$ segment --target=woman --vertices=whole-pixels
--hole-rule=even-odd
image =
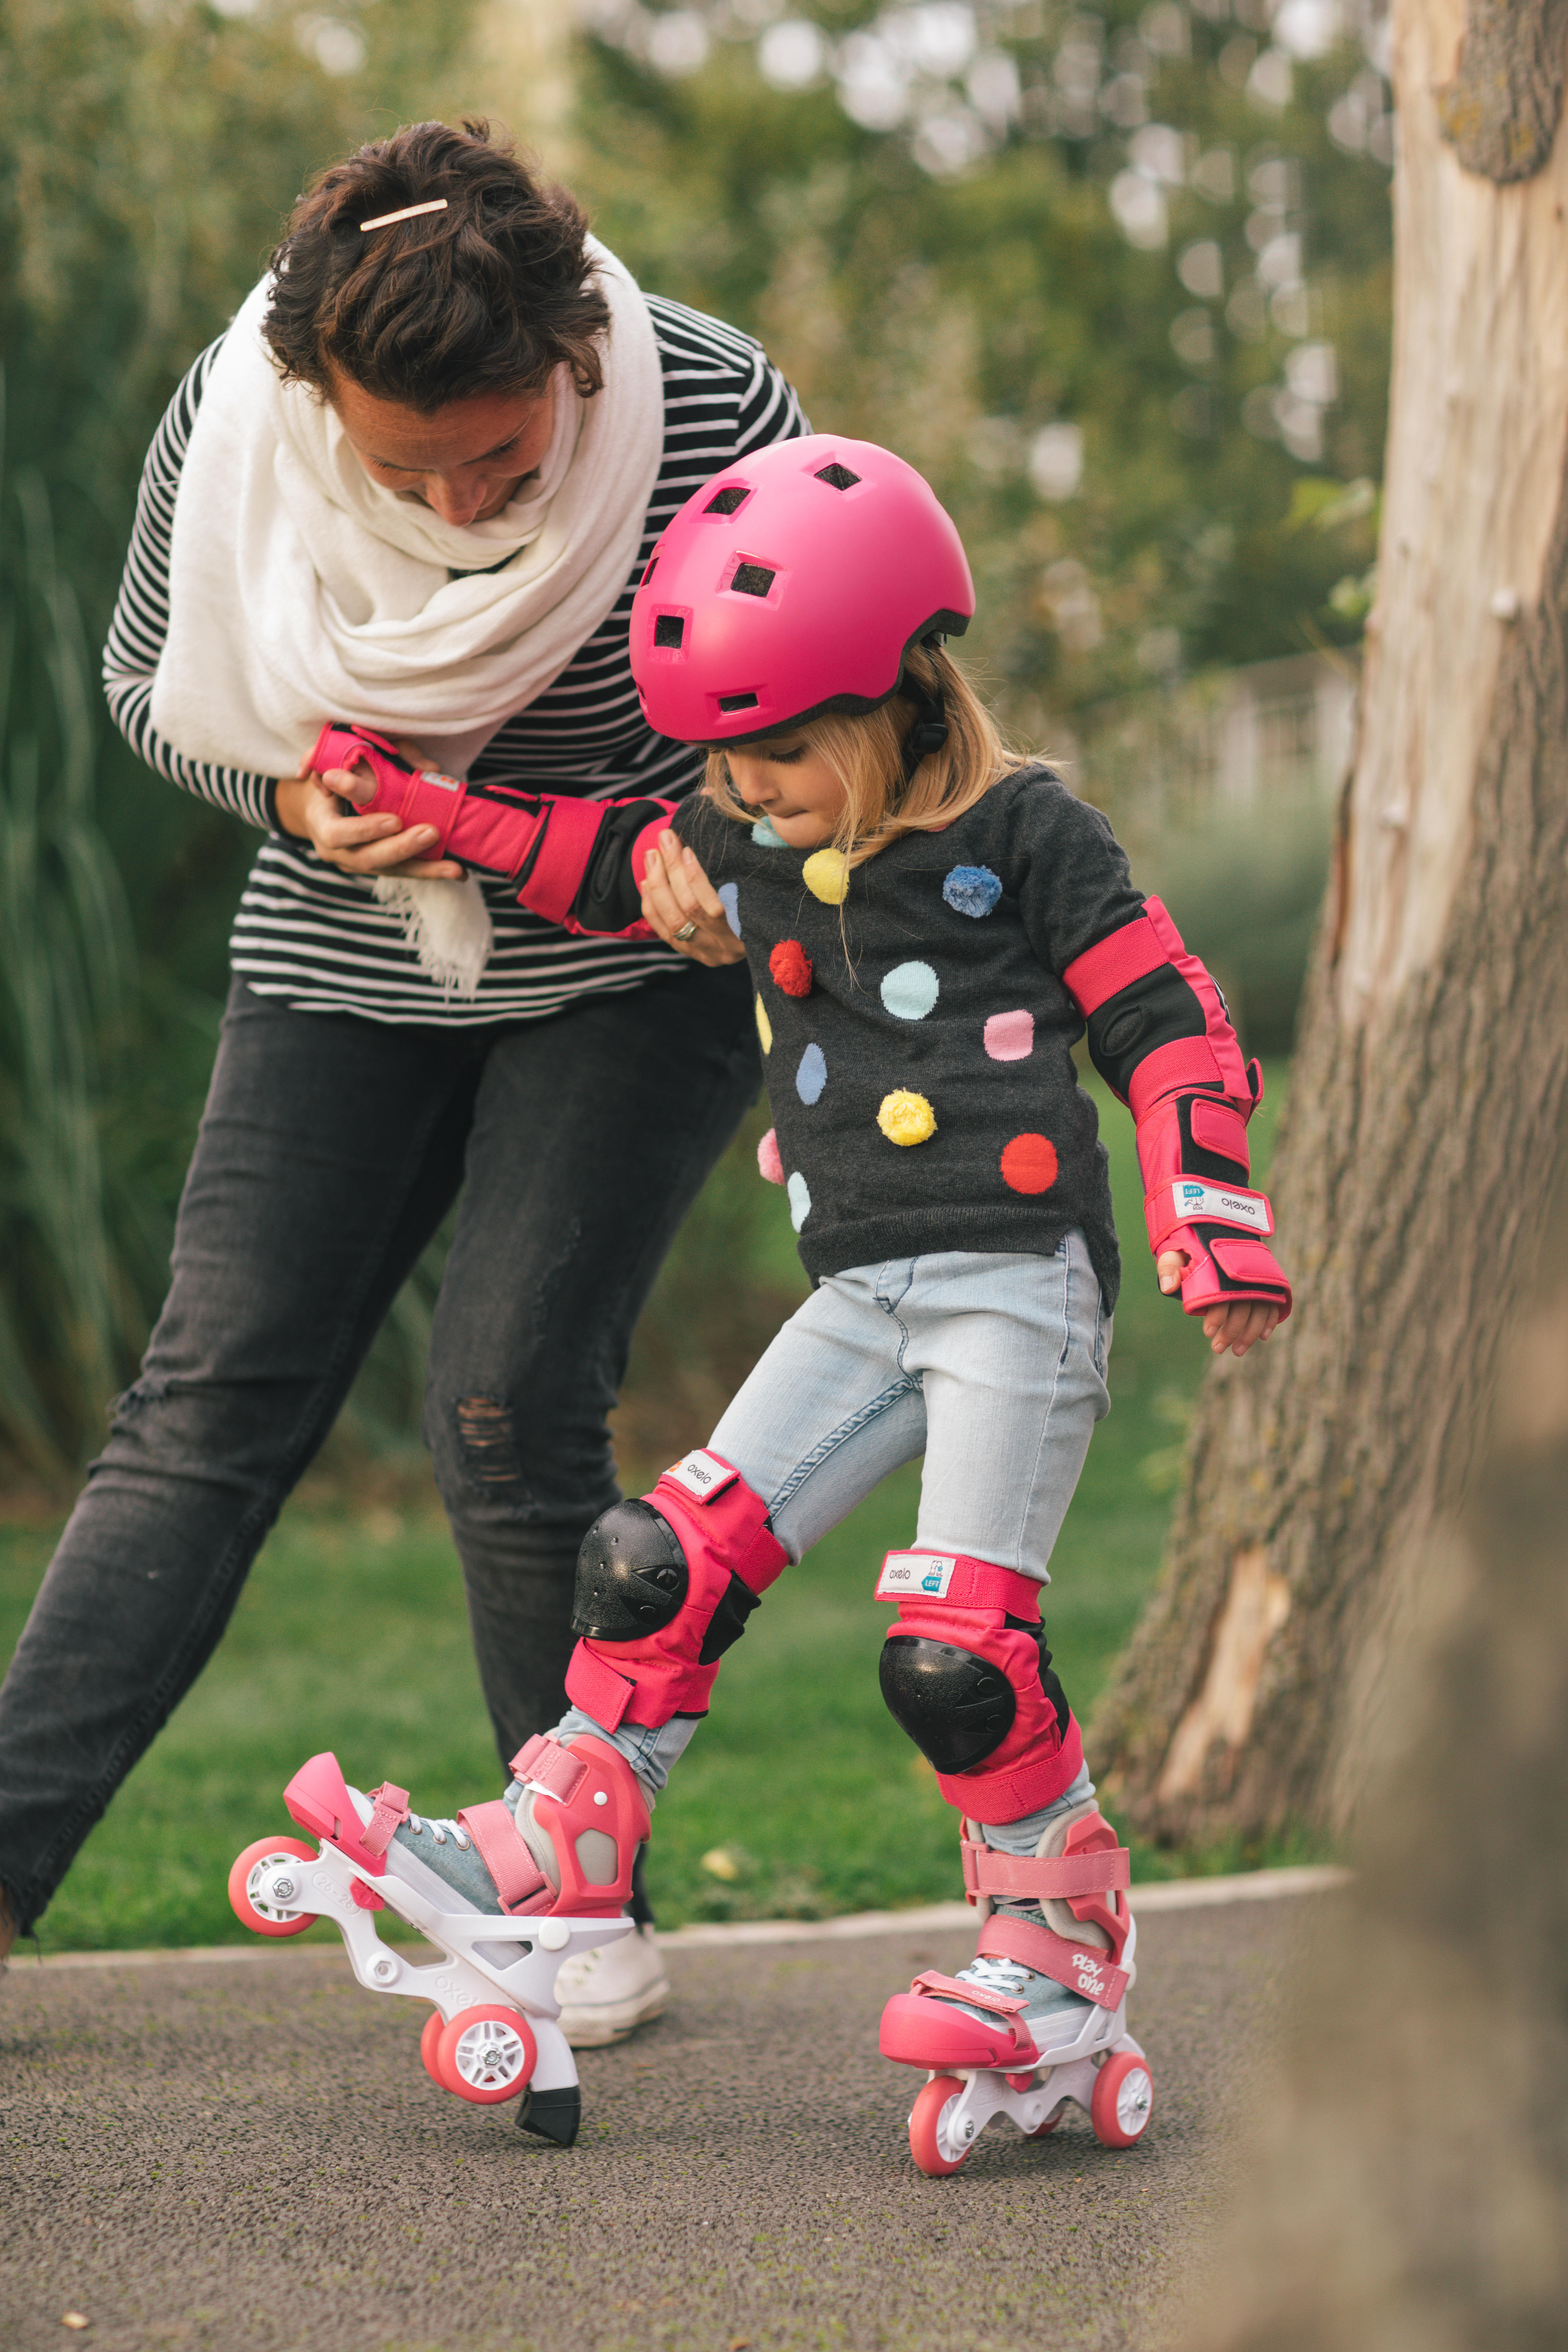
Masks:
[[[266,832],[231,938],[233,981],[209,1098],[179,1215],[168,1303],[58,1550],[0,1696],[0,1882],[11,1931],[31,1927],[111,1794],[213,1652],[263,1536],[328,1431],[384,1315],[455,1197],[461,1200],[431,1339],[425,1432],[461,1560],[482,1684],[503,1759],[560,1713],[578,1541],[616,1494],[606,1428],[634,1324],[668,1243],[758,1084],[744,974],[691,968],[661,945],[572,938],[426,851],[435,835],[355,814],[304,771],[324,719],[391,730],[484,793],[542,787],[591,798],[689,790],[701,761],[646,728],[626,664],[630,598],[658,533],[696,486],[743,451],[805,429],[791,391],[752,341],[676,304],[643,297],[564,192],[541,184],[480,125],[421,124],[359,151],[300,202],[266,280],[182,383],[151,449],[105,673],[115,719],[150,765]],[[612,2039],[662,2002],[662,1972],[649,1933],[614,1947],[572,1995],[579,2032]]]

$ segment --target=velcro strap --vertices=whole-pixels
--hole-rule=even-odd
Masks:
[[[494,1800],[458,1811],[457,1822],[470,1838],[496,1886],[503,1913],[512,1914],[542,1889],[553,1894],[548,1880],[517,1828],[510,1810],[502,1800]]]
[[[398,1827],[409,1818],[409,1792],[387,1781],[377,1790],[369,1793],[374,1809],[371,1820],[358,1833],[363,1849],[375,1855],[384,1855]]]
[[[936,1971],[925,1971],[912,1979],[910,1990],[917,1994],[927,1993],[961,2000],[972,2006],[996,2014],[1010,2024],[1027,2009],[1026,2000],[1004,1995],[988,1988],[947,1976]]]
[[[618,1727],[636,1693],[636,1682],[616,1672],[580,1639],[569,1658],[564,1685],[568,1698],[590,1716],[603,1730],[613,1733]]]
[[[1104,2008],[1114,2010],[1124,1998],[1130,1983],[1129,1972],[1112,1965],[1102,1952],[1087,1943],[1075,1943],[1041,1926],[1004,1914],[994,1914],[982,1926],[976,1954],[1014,1959]]]
[[[658,1485],[670,1482],[690,1499],[703,1506],[713,1502],[740,1478],[739,1471],[706,1449],[697,1449],[662,1473]]]
[[[559,925],[564,922],[584,878],[606,814],[605,803],[574,798],[555,798],[546,803],[544,832],[532,868],[519,895],[527,908]]]
[[[1131,1850],[1118,1847],[1053,1858],[1012,1856],[964,1839],[961,1845],[965,1888],[971,1895],[1017,1901],[1070,1900],[1093,1894],[1131,1888]]]
[[[586,1764],[558,1741],[542,1735],[534,1735],[511,1760],[509,1768],[515,1779],[545,1792],[563,1803],[570,1799],[586,1773]]]
[[[1146,915],[1126,924],[1076,959],[1062,973],[1062,982],[1086,1019],[1112,996],[1169,962],[1169,951]]]
[[[887,1552],[872,1596],[879,1601],[898,1601],[907,1599],[943,1601],[955,1608],[988,1608],[1033,1618],[1038,1613],[1041,1587],[1037,1580],[973,1557],[917,1550]]]
[[[1270,1202],[1264,1193],[1194,1175],[1181,1175],[1159,1184],[1145,1197],[1145,1215],[1152,1251],[1157,1254],[1164,1239],[1178,1227],[1190,1224],[1218,1224],[1240,1229],[1261,1240],[1273,1235],[1274,1223]]]
[[[1207,1036],[1181,1038],[1155,1048],[1139,1063],[1129,1082],[1127,1101],[1136,1121],[1141,1124],[1152,1107],[1165,1095],[1185,1091],[1215,1090],[1224,1097],[1225,1074]]]
[[[1230,1236],[1215,1236],[1209,1244],[1209,1255],[1229,1284],[1240,1290],[1268,1297],[1281,1296],[1289,1307],[1291,1288],[1272,1253],[1260,1242]]]

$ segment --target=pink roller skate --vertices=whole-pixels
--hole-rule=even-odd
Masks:
[[[555,1978],[563,1959],[631,1932],[626,1910],[636,1853],[649,1832],[648,1809],[635,1774],[615,1748],[587,1737],[569,1746],[535,1736],[512,1761],[513,1783],[505,1799],[480,1803],[441,1822],[411,1812],[406,1791],[387,1783],[368,1797],[347,1784],[332,1754],[314,1756],[289,1782],[284,1800],[293,1820],[320,1844],[289,1837],[259,1840],[238,1856],[229,1876],[229,1897],[238,1918],[257,1934],[298,1935],[317,1917],[329,1917],[342,1933],[356,1977],[368,1989],[431,2001],[420,2051],[431,2077],[461,2098],[486,2105],[521,2097],[521,2126],[564,2147],[575,2140],[581,2112],[576,2063],[556,2021]],[[438,1964],[420,1965],[380,1940],[374,1915],[388,1907],[447,1956]]]
[[[910,2116],[910,2146],[916,2167],[930,2177],[955,2173],[991,2118],[1005,2114],[1031,2138],[1052,2131],[1069,2099],[1088,2111],[1095,2134],[1106,2147],[1130,2147],[1142,2137],[1152,2109],[1152,2078],[1142,2051],[1126,2030],[1126,1996],[1135,1978],[1136,1928],[1127,1901],[1131,1858],[1091,1801],[1050,1822],[1034,1857],[1010,1857],[972,1839],[967,1821],[961,1832],[967,1896],[986,1909],[974,1961],[956,1979],[926,1971],[884,2008],[879,2044],[886,2057],[928,2070]],[[1047,1925],[993,1909],[995,1901],[1040,1906]]]

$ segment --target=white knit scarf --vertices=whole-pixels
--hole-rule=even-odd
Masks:
[[[551,381],[555,428],[542,464],[499,516],[463,529],[446,524],[418,499],[376,484],[358,461],[334,409],[301,384],[282,383],[260,332],[270,289],[264,279],[238,311],[206,382],[180,479],[172,532],[168,632],[153,681],[150,718],[158,734],[186,757],[274,776],[292,776],[326,718],[344,719],[414,740],[446,770],[462,775],[502,722],[545,691],[614,606],[636,559],[663,446],[662,377],[651,323],[640,290],[614,256],[590,240],[598,281],[612,312],[602,392],[584,402],[563,367]],[[476,883],[378,883],[376,894],[398,907],[423,964],[446,984],[473,994],[491,943],[490,924]]]

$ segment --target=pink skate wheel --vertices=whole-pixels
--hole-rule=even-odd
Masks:
[[[426,2070],[434,2081],[443,2088],[447,2087],[438,2068],[437,2058],[437,2045],[446,2022],[440,2010],[433,2010],[423,2029],[420,2042],[420,2055]]]
[[[956,2154],[946,2154],[947,2140],[942,2126],[947,2114],[963,2093],[964,2084],[956,2076],[938,2074],[926,2083],[917,2096],[909,2122],[910,2153],[917,2168],[929,2177],[943,2177],[957,2172],[970,2152],[967,2145]]]
[[[436,2072],[442,2085],[458,2095],[475,2104],[497,2104],[518,2095],[526,2088],[537,2062],[537,2046],[530,2026],[521,2013],[500,2002],[493,2006],[477,2006],[461,2011],[445,2026],[436,2042]]]
[[[1041,2139],[1054,2132],[1062,2119],[1065,2110],[1065,2102],[1063,2106],[1048,2116],[1046,2121],[1032,2131],[1024,2135],[1027,2138],[1034,2140]]]
[[[1146,2128],[1152,2110],[1152,2079],[1146,2062],[1140,2056],[1125,2051],[1108,2059],[1097,2074],[1090,2105],[1090,2120],[1093,2130],[1103,2146],[1122,2148],[1135,2145]]]
[[[243,1850],[233,1864],[226,1884],[231,1906],[243,1926],[258,1935],[278,1937],[298,1935],[313,1924],[317,1914],[287,1906],[280,1898],[258,1899],[256,1891],[265,1866],[289,1861],[315,1862],[318,1849],[299,1839],[282,1836],[257,1841]],[[299,1874],[295,1884],[303,1885],[303,1874]]]

